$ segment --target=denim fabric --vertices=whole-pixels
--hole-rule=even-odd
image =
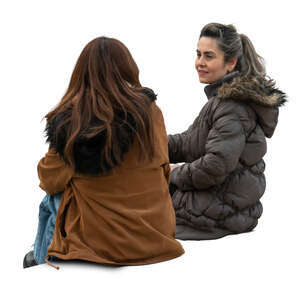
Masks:
[[[54,195],[46,195],[42,201],[39,208],[39,219],[37,235],[35,240],[34,247],[34,257],[37,263],[41,264],[45,263],[45,258],[47,254],[48,248],[51,243],[53,238],[53,234],[56,221],[56,217],[58,209],[60,204],[61,198],[61,194]]]

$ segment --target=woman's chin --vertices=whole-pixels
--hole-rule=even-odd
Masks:
[[[208,78],[199,77],[199,79],[200,83],[209,84],[210,82]]]

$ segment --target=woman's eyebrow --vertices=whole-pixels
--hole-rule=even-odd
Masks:
[[[204,54],[209,55],[215,55],[215,52],[213,51],[204,51]],[[197,53],[201,53],[201,51],[197,49],[196,51]]]

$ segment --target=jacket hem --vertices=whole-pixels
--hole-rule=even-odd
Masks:
[[[235,233],[224,229],[218,228],[213,228],[210,230],[205,231],[200,229],[198,229],[185,225],[177,225],[176,228],[176,233],[175,238],[181,240],[207,240],[218,239],[228,235],[237,234]]]
[[[107,265],[120,265],[118,266],[143,265],[157,263],[177,258],[178,257],[185,253],[185,252],[182,248],[182,251],[177,251],[162,255],[148,258],[144,259],[118,261],[111,259],[96,257],[92,258],[91,255],[85,255],[77,251],[68,253],[69,254],[63,254],[58,252],[52,251],[48,252],[47,257],[53,256],[63,260],[82,260]]]

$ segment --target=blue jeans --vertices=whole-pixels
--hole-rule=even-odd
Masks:
[[[53,234],[56,221],[56,217],[58,209],[60,204],[61,198],[61,194],[51,195],[47,195],[43,199],[40,205],[39,210],[39,220],[37,234],[34,245],[34,257],[37,263],[41,264],[45,263],[45,258],[47,254],[48,248],[51,243],[53,238]]]

